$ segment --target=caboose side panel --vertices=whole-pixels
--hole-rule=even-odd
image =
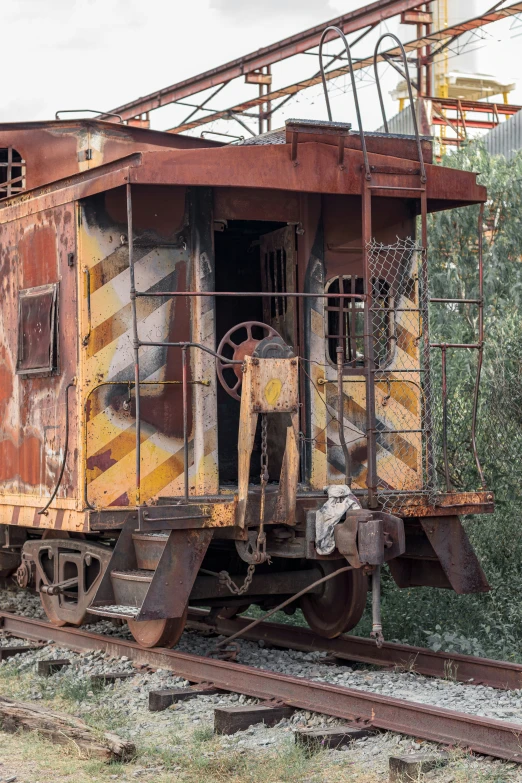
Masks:
[[[85,200],[81,204],[79,252],[82,271],[82,392],[85,400],[86,454],[86,503],[92,507],[124,507],[136,504],[135,489],[136,433],[132,311],[125,192],[121,187]],[[179,496],[183,490],[183,433],[182,370],[180,349],[152,346],[143,348],[141,358],[141,502],[154,502],[159,496]],[[137,291],[155,293],[189,290],[191,273],[186,192],[184,188],[136,188],[133,203],[135,276]],[[160,296],[137,299],[138,336],[140,340],[154,342],[177,342],[191,339],[190,304],[186,297]],[[191,477],[194,472],[194,443],[192,405],[188,405],[189,461]]]
[[[73,423],[78,417],[75,381],[77,356],[76,320],[77,316],[75,216],[74,203],[0,225],[0,282],[3,306],[0,310],[0,518],[3,523],[44,527],[76,526],[79,522],[71,510],[76,508],[78,479],[78,438],[75,426],[69,428],[65,470],[52,509],[46,514],[38,514],[54,491],[64,457],[66,418]]]

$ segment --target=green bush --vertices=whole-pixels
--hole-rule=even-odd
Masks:
[[[444,649],[522,661],[522,538],[521,534],[522,510],[522,280],[522,151],[509,161],[502,157],[490,157],[478,142],[445,156],[442,165],[481,172],[478,180],[488,188],[488,200],[484,208],[484,310],[485,346],[478,420],[477,443],[488,486],[496,493],[496,513],[467,518],[464,524],[491,585],[491,593],[459,597],[451,591],[430,588],[398,589],[388,574],[383,581],[383,618],[386,637]],[[437,213],[429,217],[429,263],[431,296],[472,299],[478,297],[477,253],[479,206]],[[475,351],[448,351],[449,422],[448,445],[451,481],[456,491],[480,488],[470,443],[473,390],[477,359]],[[471,305],[432,305],[429,317],[432,342],[476,342],[479,308]],[[434,355],[433,370],[435,389],[440,389],[440,356]],[[366,633],[369,629],[368,612],[355,633]],[[440,485],[443,473],[439,449],[438,472]],[[434,413],[440,423],[440,407]]]

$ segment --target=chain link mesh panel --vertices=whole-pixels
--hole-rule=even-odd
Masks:
[[[385,510],[393,511],[402,505],[407,496],[410,504],[416,495],[424,503],[433,501],[435,492],[435,459],[432,426],[432,411],[433,407],[428,322],[428,294],[425,255],[422,248],[410,237],[391,244],[384,244],[373,241],[368,244],[369,267],[372,284],[372,300],[373,364],[375,371],[375,398],[378,492],[379,502]]]

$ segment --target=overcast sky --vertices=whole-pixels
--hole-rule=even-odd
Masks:
[[[2,0],[3,79],[0,121],[51,119],[57,109],[88,108],[106,110],[195,74],[363,5],[359,0],[185,0],[27,0]],[[489,26],[474,46],[477,50],[477,69],[504,78],[521,80],[511,102],[522,102],[522,67],[519,52],[522,23],[509,20]],[[286,117],[325,117],[324,100],[319,86],[290,101],[278,124]],[[274,86],[278,87],[312,74],[317,68],[317,58],[302,55],[274,68]],[[379,121],[375,89],[369,77],[361,82],[361,101],[367,129],[375,128]],[[334,119],[352,121],[353,110],[350,96],[346,94],[347,82],[340,79],[332,88]],[[258,91],[256,86],[237,83],[226,88],[210,105],[223,109]],[[164,108],[152,115],[153,127],[166,129],[179,122],[190,108]],[[354,57],[367,55],[373,51],[374,34],[354,48]],[[465,0],[466,9],[487,10],[494,0]],[[382,77],[386,94],[398,81],[391,71]],[[243,133],[238,125],[220,123],[214,129]],[[404,40],[414,37],[415,27],[400,30]],[[392,21],[380,26],[381,31],[398,29]],[[397,110],[397,105],[387,98],[390,115]]]

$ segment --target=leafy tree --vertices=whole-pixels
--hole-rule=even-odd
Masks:
[[[502,157],[490,157],[480,143],[473,143],[443,157],[443,166],[479,172],[479,182],[487,187],[488,199],[484,207],[484,315],[485,345],[478,419],[477,442],[487,481],[496,496],[495,514],[471,517],[464,522],[492,587],[491,593],[459,597],[450,591],[422,588],[399,591],[390,579],[385,581],[383,612],[387,637],[452,649],[521,660],[522,620],[522,420],[522,151],[509,161]],[[478,299],[478,206],[432,214],[429,220],[429,260],[431,296],[437,297]],[[471,422],[477,351],[448,349],[448,444],[451,480],[456,491],[480,487],[470,444]],[[478,306],[432,304],[430,316],[431,342],[475,343],[478,335]],[[435,416],[440,438],[440,352],[436,352],[433,361]],[[438,451],[438,472],[441,485],[443,474],[440,447]]]

